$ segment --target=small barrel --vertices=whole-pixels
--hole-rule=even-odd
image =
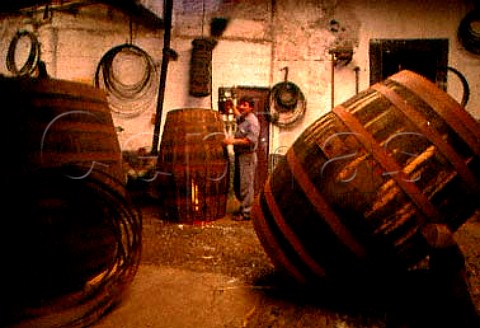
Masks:
[[[222,142],[225,137],[224,124],[219,113],[211,109],[189,108],[169,111],[165,123],[157,164],[157,177],[160,181],[159,186],[166,217],[170,220],[185,223],[199,223],[219,219],[225,215],[229,182],[229,165],[227,151]]]
[[[409,71],[401,71],[341,104],[309,126],[297,139],[269,177],[254,208],[255,228],[260,240],[276,266],[301,282],[317,282],[332,278],[346,280],[381,272],[401,272],[417,267],[425,261],[431,249],[423,230],[426,224],[445,224],[453,233],[479,208],[480,184],[480,126],[457,102],[425,78]]]
[[[57,327],[80,322],[90,324],[117,302],[134,277],[140,259],[141,219],[139,212],[131,206],[126,195],[119,144],[105,95],[102,91],[84,84],[47,78],[1,78],[0,87],[6,124],[0,133],[4,142],[5,156],[0,165],[3,173],[3,186],[7,194],[2,198],[2,207],[6,213],[14,213],[3,225],[0,234],[0,253],[5,268],[2,272],[2,295],[0,299],[0,312],[9,314],[0,318],[0,326],[20,323],[40,328],[45,321]]]

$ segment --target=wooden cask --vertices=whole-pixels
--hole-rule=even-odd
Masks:
[[[122,158],[119,144],[106,96],[104,92],[89,85],[75,82],[47,78],[43,79],[23,78],[0,78],[0,85],[2,92],[2,103],[8,123],[2,133],[9,141],[7,147],[12,160],[2,164],[8,171],[24,174],[30,173],[43,168],[64,167],[69,165],[85,168],[84,174],[88,174],[89,169],[98,169],[121,181],[126,181],[122,168]]]
[[[254,225],[260,240],[276,266],[300,282],[314,282],[330,278],[345,280],[380,272],[397,272],[413,268],[429,257],[430,247],[422,231],[430,224],[444,224],[454,233],[478,208],[480,170],[479,166],[480,146],[480,126],[458,103],[425,78],[409,71],[401,71],[353,97],[317,120],[299,136],[270,176],[261,193],[254,209]]]
[[[220,113],[211,109],[189,108],[169,111],[167,115],[158,158],[157,177],[160,182],[159,189],[166,217],[171,220],[186,223],[198,223],[215,220],[225,216],[229,184],[229,164],[227,151],[222,142],[225,137],[224,126]]]
[[[119,145],[105,94],[89,85],[47,78],[1,78],[0,85],[5,122],[0,134],[4,143],[4,158],[0,165],[3,174],[2,185],[5,191],[2,201],[4,211],[8,214],[0,231],[0,254],[5,268],[2,272],[2,295],[0,299],[0,313],[9,313],[0,317],[0,326],[20,323],[26,327],[41,327],[46,323],[57,326],[86,326],[93,322],[122,297],[123,292],[133,280],[140,259],[141,241],[141,215],[127,199]]]

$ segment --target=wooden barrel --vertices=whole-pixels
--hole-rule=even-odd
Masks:
[[[13,160],[3,164],[7,166],[8,171],[17,174],[27,174],[43,168],[74,166],[85,168],[85,175],[92,169],[103,171],[121,181],[125,180],[122,168],[122,159],[119,145],[105,93],[101,90],[85,84],[55,79],[7,78],[0,78],[0,87],[2,93],[4,108],[4,114],[8,123],[2,133],[12,141],[7,146],[8,152]]]
[[[169,111],[165,123],[158,159],[158,178],[161,182],[159,186],[166,217],[171,220],[186,223],[192,223],[210,221],[223,217],[226,213],[227,196],[229,184],[229,171],[228,154],[222,143],[224,137],[224,124],[219,113],[211,109],[189,108]]]
[[[126,197],[125,184],[121,167],[121,152],[104,92],[87,85],[52,79],[16,79],[0,78],[6,126],[0,133],[5,142],[4,159],[0,165],[4,176],[2,180],[6,193],[1,202],[5,213],[13,213],[0,229],[0,254],[5,268],[2,272],[2,295],[0,299],[0,312],[9,314],[0,318],[0,325],[29,321],[32,326],[41,327],[44,320],[61,326],[77,322],[91,323],[115,303],[132,280],[139,262],[141,231],[141,219],[139,213],[132,208]]]
[[[345,280],[380,272],[404,272],[425,263],[431,248],[422,230],[429,224],[443,223],[453,232],[466,221],[479,206],[480,154],[480,126],[458,103],[428,80],[410,71],[402,71],[360,93],[317,120],[300,135],[270,176],[254,208],[255,229],[265,249],[276,266],[301,282],[316,282],[331,278]]]

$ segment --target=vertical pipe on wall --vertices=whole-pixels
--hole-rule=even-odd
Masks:
[[[331,109],[335,108],[334,107],[335,93],[335,89],[334,85],[335,85],[334,79],[335,71],[335,54],[332,50],[331,55]]]
[[[276,0],[271,0],[270,5],[270,32],[271,42],[270,65],[269,82],[270,87],[273,85],[274,75],[273,75],[275,65],[276,45],[275,15],[276,13]],[[275,132],[278,131],[274,128],[272,128],[271,131],[269,143],[269,149],[275,149],[273,141],[276,139]],[[270,111],[270,108],[267,109]]]
[[[357,66],[353,68],[355,75],[355,94],[356,96],[359,92],[359,75],[360,67]]]
[[[129,17],[129,39],[128,41],[130,45],[133,44],[133,20],[131,14]]]
[[[42,44],[41,60],[46,63],[48,69],[48,73],[50,77],[57,77],[57,59],[58,33],[58,29],[51,25],[41,30],[40,38],[46,40]]]
[[[168,65],[171,53],[170,48],[170,43],[172,23],[173,0],[165,0],[164,7],[164,21],[165,25],[164,38],[164,42],[162,62],[160,76],[159,87],[156,111],[155,116],[155,121],[153,135],[151,154],[156,155],[158,154],[159,138],[161,123],[161,119],[163,111],[163,106],[165,94],[166,81],[167,75]]]
[[[269,80],[269,84],[273,86],[273,81],[274,77],[273,75],[274,69],[274,65],[276,49],[276,41],[275,24],[274,20],[275,18],[275,14],[276,0],[271,0],[270,5],[270,26],[271,48],[270,69]]]

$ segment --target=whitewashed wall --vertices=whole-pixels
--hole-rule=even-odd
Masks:
[[[466,110],[480,119],[480,56],[470,55],[459,43],[456,35],[459,22],[473,7],[472,0],[318,0],[263,0],[259,1],[207,0],[175,0],[171,47],[180,55],[177,61],[170,61],[162,120],[164,124],[168,110],[191,107],[217,108],[218,87],[239,85],[246,86],[271,87],[284,79],[283,67],[289,66],[289,79],[300,87],[307,100],[307,112],[300,124],[286,130],[272,126],[270,150],[286,150],[306,127],[332,108],[331,60],[328,50],[333,46],[347,42],[355,46],[352,63],[335,69],[334,104],[339,104],[355,94],[355,66],[360,68],[360,91],[369,87],[369,40],[376,38],[446,38],[450,39],[449,64],[464,73],[470,85],[471,96]],[[37,31],[42,47],[42,56],[52,77],[91,84],[100,59],[112,47],[130,41],[148,52],[159,70],[162,58],[163,30],[150,30],[141,24],[134,24],[130,34],[128,16],[106,6],[96,5],[83,8],[78,13],[56,12],[45,21],[42,10],[30,17],[3,17],[0,22],[0,73],[8,74],[4,61],[9,42],[18,29],[28,29]],[[188,88],[192,39],[209,35],[209,22],[212,17],[228,18],[229,23],[212,54],[212,96],[198,98],[190,96]],[[124,130],[118,135],[122,149],[133,150],[151,145],[153,129],[152,120],[156,98],[151,107],[137,117],[126,119],[114,116],[115,124]],[[448,92],[459,101],[461,96],[461,86],[456,77],[449,75]],[[142,1],[161,15],[163,11],[161,0]],[[332,33],[329,23],[333,19],[339,22],[343,30]]]
[[[336,0],[318,2],[312,1],[302,1],[302,7],[297,1],[279,0],[276,19],[274,71],[275,81],[281,78],[278,68],[284,66],[290,66],[290,78],[301,87],[308,100],[307,114],[301,126],[287,130],[280,130],[272,144],[285,150],[308,124],[330,110],[332,103],[331,63],[327,48],[340,42],[351,42],[354,46],[353,60],[346,66],[341,66],[335,69],[334,95],[334,105],[344,102],[355,94],[355,67],[359,67],[359,90],[368,89],[370,80],[369,57],[369,43],[371,39],[398,39],[445,38],[449,39],[449,65],[458,69],[465,75],[470,85],[471,92],[470,99],[466,109],[476,118],[480,118],[480,97],[479,93],[480,73],[480,57],[467,53],[459,43],[457,37],[457,29],[462,18],[473,8],[471,1],[453,0],[438,1],[434,0],[417,1],[413,0]],[[462,87],[457,77],[448,74],[448,92],[460,102],[462,94]],[[334,18],[345,30],[341,33],[332,33],[328,28],[328,22]]]
[[[3,32],[0,47],[0,55],[6,56],[10,42],[13,37],[18,30],[27,30],[33,32],[37,37],[41,45],[41,59],[46,63],[48,74],[53,78],[78,82],[93,85],[96,70],[103,56],[113,47],[127,43],[131,43],[145,50],[152,58],[158,71],[162,59],[163,39],[163,30],[152,31],[137,23],[131,25],[128,15],[104,5],[93,5],[80,8],[77,12],[61,11],[53,10],[49,18],[45,18],[42,7],[26,16],[4,18],[1,22]],[[113,113],[114,125],[123,132],[118,133],[121,149],[137,149],[141,147],[151,147],[153,132],[152,116],[155,110],[156,98],[152,98],[151,104],[137,117],[125,119]],[[18,52],[18,63],[21,64],[29,50],[28,45],[23,46],[19,44],[17,48]],[[6,75],[12,75],[6,68],[4,60],[1,60],[0,73]],[[155,78],[156,88],[159,78]]]
[[[365,4],[360,5],[359,1],[347,0],[353,7],[358,16],[362,18],[362,24],[360,32],[360,41],[355,57],[355,63],[361,67],[361,88],[367,88],[369,80],[368,59],[368,52],[369,40],[373,38],[445,38],[449,39],[449,65],[461,71],[468,80],[472,92],[466,109],[478,119],[480,115],[480,96],[478,91],[480,86],[480,57],[471,54],[464,50],[457,38],[457,30],[461,20],[473,7],[471,1],[445,0],[440,1],[432,0],[417,1],[413,0],[392,1],[384,0],[377,1],[369,0],[361,1]],[[462,94],[462,88],[457,77],[448,75],[448,93],[460,102]],[[338,97],[345,98],[345,94]]]

